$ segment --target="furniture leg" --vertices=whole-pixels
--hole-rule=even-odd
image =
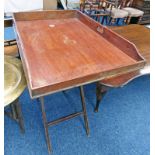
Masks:
[[[102,25],[104,25],[104,22],[105,20],[107,25],[107,16],[103,16],[101,22]]]
[[[109,21],[109,25],[111,25],[112,19],[114,18],[110,17]]]
[[[136,24],[140,24],[140,20],[141,21],[143,16],[140,16],[138,20],[138,23]]]
[[[45,131],[45,135],[48,149],[48,151],[50,154],[52,149],[51,146],[50,139],[48,129],[48,124],[45,111],[44,102],[44,98],[42,97],[40,97],[41,106],[42,114],[43,122]]]
[[[83,113],[84,119],[86,130],[87,136],[88,136],[90,131],[89,130],[88,120],[87,116],[86,107],[84,96],[84,93],[83,86],[80,86],[80,93],[82,105]]]
[[[129,18],[125,17],[123,22],[125,22],[122,24],[127,23],[127,19]]]
[[[97,100],[96,101],[96,106],[94,111],[97,112],[98,112],[99,107],[101,99],[102,99],[105,94],[106,94],[107,90],[104,88],[103,87],[101,84],[97,83],[96,90],[96,96]]]
[[[94,21],[96,17],[95,16],[91,16],[93,20],[94,18]]]
[[[17,115],[17,117],[22,134],[23,133],[25,133],[24,123],[22,115],[21,107],[18,99],[17,99],[15,103],[14,103]]]
[[[130,24],[131,17],[127,17],[126,23],[127,25]]]
[[[108,23],[108,16],[103,17],[105,18],[105,22],[107,26]],[[104,21],[103,24],[104,26]]]
[[[96,15],[94,19],[95,19],[96,22],[98,20],[98,16]]]
[[[11,105],[10,104],[12,114],[12,118],[16,120],[17,118],[17,116],[15,106],[13,102]]]
[[[100,24],[100,21],[101,17],[99,16],[98,15],[97,20]]]
[[[113,24],[115,24],[117,19],[115,18],[113,18],[112,23]]]
[[[38,97],[37,99],[36,97],[37,102],[39,103],[40,102]]]
[[[116,22],[117,26],[120,20],[120,18],[118,18]]]

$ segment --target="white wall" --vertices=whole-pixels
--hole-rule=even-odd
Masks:
[[[43,8],[43,0],[4,0],[4,11],[5,13],[24,11],[38,10]]]

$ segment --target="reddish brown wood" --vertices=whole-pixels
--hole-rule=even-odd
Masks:
[[[146,65],[150,65],[150,29],[149,29],[144,26],[136,24],[130,24],[132,25],[117,27],[108,27],[123,37],[127,39],[131,42],[134,43],[139,51],[139,52],[146,60]]]
[[[125,82],[128,82],[136,77],[140,74],[139,71],[133,71],[135,72],[131,72],[126,74],[120,75],[116,77],[111,78],[107,78],[101,81],[100,83],[107,86],[112,87],[118,87],[123,85],[127,83]]]
[[[14,19],[19,39],[18,44],[20,49],[20,53],[29,87],[29,90],[32,98],[45,95],[57,91],[99,80],[103,78],[109,77],[136,70],[143,67],[145,62],[138,52],[134,45],[114,32],[94,21],[90,18],[78,11],[39,11],[41,12],[14,13]]]
[[[150,29],[147,28],[143,26],[135,24],[132,24],[134,25],[130,25],[121,27],[111,27],[112,30],[129,40],[134,43],[139,50],[141,55],[146,59],[146,66],[149,66],[150,64]],[[133,72],[117,76],[112,78],[108,78],[101,81],[100,83],[107,86],[116,87],[120,86],[135,78],[136,77],[141,75],[141,73],[140,71],[136,71],[134,72]]]
[[[53,10],[55,11],[49,10],[51,11],[45,10],[47,11],[42,11],[26,12],[14,13],[14,19],[17,21],[26,21],[39,20],[43,20],[58,19],[64,19],[73,18],[77,16],[77,12],[73,10],[65,10],[65,13],[64,10]]]

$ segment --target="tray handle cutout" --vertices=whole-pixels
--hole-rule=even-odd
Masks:
[[[100,26],[99,27],[98,25],[96,30],[100,33],[103,34],[104,32],[104,28]]]

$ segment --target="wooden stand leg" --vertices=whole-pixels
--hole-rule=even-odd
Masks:
[[[14,103],[17,115],[17,117],[22,134],[23,133],[25,133],[24,123],[22,115],[21,107],[18,99],[17,99],[15,103]]]
[[[44,98],[42,97],[40,97],[41,107],[43,122],[45,131],[45,135],[48,149],[48,152],[51,153],[52,149],[51,145],[50,140],[48,129],[48,127],[59,123],[63,121],[65,121],[71,119],[80,115],[83,115],[84,119],[85,126],[86,128],[86,132],[88,136],[89,134],[89,128],[87,115],[86,110],[86,108],[84,96],[84,91],[82,86],[80,86],[80,93],[82,105],[82,112],[80,112],[74,113],[64,117],[58,119],[53,121],[47,122],[46,114],[45,111],[44,102]]]
[[[89,135],[89,131],[90,133],[89,128],[88,121],[86,109],[85,101],[84,97],[84,93],[83,86],[80,86],[80,93],[82,104],[83,113],[84,119],[86,130],[87,135]]]
[[[52,150],[51,147],[50,139],[48,129],[48,124],[45,111],[44,102],[44,98],[42,97],[40,97],[41,106],[42,114],[43,122],[45,131],[45,135],[48,149],[48,151],[50,154]]]
[[[97,112],[98,112],[100,102],[104,95],[106,94],[107,90],[103,88],[103,86],[101,84],[97,83],[96,90],[96,99],[97,97],[96,102],[96,106],[94,111]]]

